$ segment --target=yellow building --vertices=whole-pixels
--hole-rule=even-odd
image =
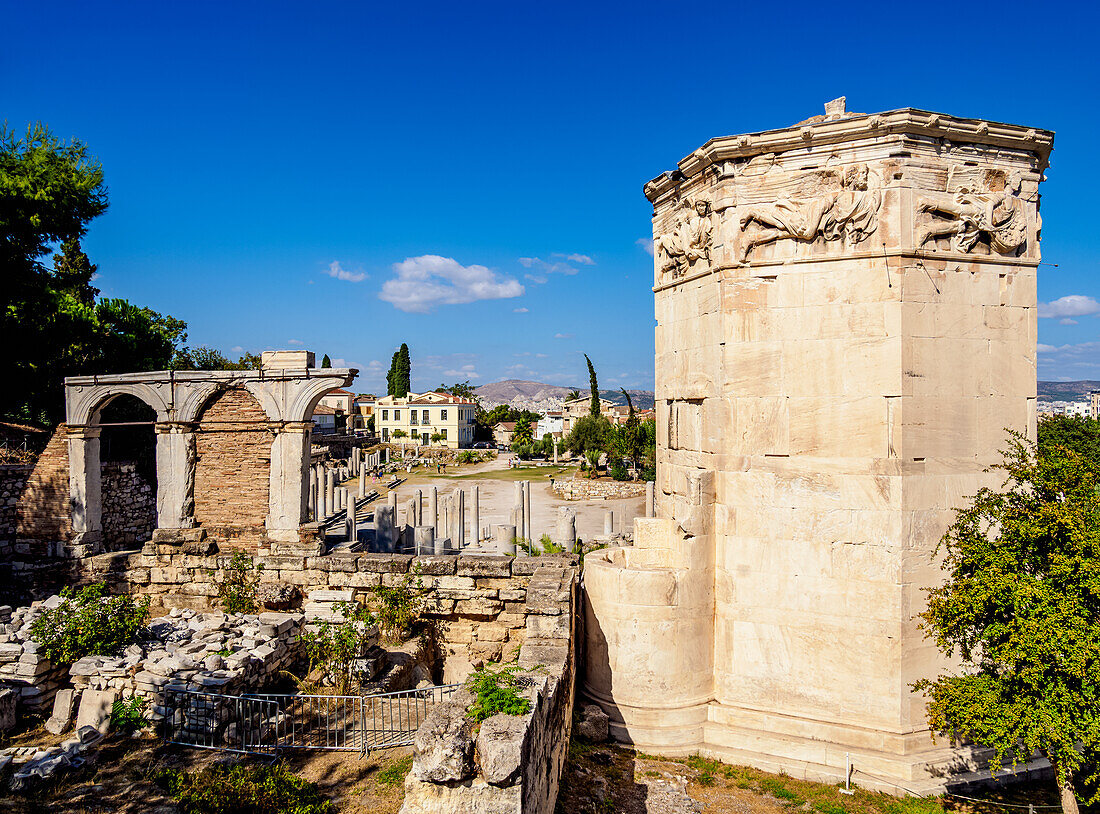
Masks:
[[[405,397],[386,396],[378,399],[374,407],[376,428],[383,442],[402,441],[426,445],[435,444],[452,448],[469,447],[473,444],[476,405],[473,401],[438,392],[420,394],[410,393]],[[436,434],[443,436],[438,441],[431,441]],[[395,437],[397,431],[404,433]]]

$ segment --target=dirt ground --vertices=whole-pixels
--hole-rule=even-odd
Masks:
[[[193,772],[209,764],[266,760],[262,758],[237,756],[210,751],[165,745],[157,738],[137,740],[112,734],[96,752],[95,765],[77,774],[65,775],[50,785],[25,794],[0,793],[0,812],[11,814],[177,814],[178,808],[164,791],[152,779],[158,769],[170,768]],[[357,753],[333,752],[290,752],[283,758],[292,771],[317,784],[342,814],[397,814],[404,798],[404,779],[411,765],[411,749],[393,749],[360,759]]]

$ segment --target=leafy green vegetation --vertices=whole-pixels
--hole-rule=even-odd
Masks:
[[[93,283],[97,268],[80,247],[89,223],[107,210],[108,201],[102,166],[83,143],[58,139],[40,122],[20,134],[0,123],[0,267],[3,271],[5,304],[0,311],[0,340],[6,348],[19,350],[0,357],[0,376],[6,384],[0,394],[0,416],[48,426],[64,419],[63,380],[66,376],[166,369],[177,346],[186,339],[186,323],[119,299],[101,299]],[[52,265],[45,262],[52,252]]]
[[[948,578],[944,585],[928,590],[928,608],[921,616],[923,628],[940,650],[961,660],[963,669],[917,682],[913,689],[928,693],[928,717],[931,728],[953,740],[968,739],[994,749],[991,767],[1026,762],[1036,751],[1048,758],[1055,772],[1064,812],[1077,812],[1074,784],[1091,786],[1090,803],[1100,799],[1100,671],[1100,542],[1100,471],[1088,458],[1058,443],[1031,444],[1014,433],[999,468],[1007,477],[1001,489],[981,488],[968,507],[961,509],[940,543]]]
[[[411,635],[424,610],[425,602],[425,591],[419,572],[414,570],[404,575],[398,585],[391,587],[380,585],[370,589],[373,597],[372,608],[379,625],[382,636],[388,642],[399,643],[408,639]]]
[[[46,610],[32,623],[31,636],[39,645],[39,653],[58,665],[68,665],[88,655],[114,655],[125,646],[133,642],[143,628],[149,611],[148,596],[137,602],[130,596],[109,596],[105,583],[95,583],[76,591],[68,587],[61,591],[62,601],[56,608]]]
[[[504,666],[490,664],[472,674],[467,680],[467,688],[475,694],[475,700],[466,715],[479,723],[498,713],[517,716],[527,714],[530,710],[530,702],[518,694],[519,685],[515,674],[518,668],[515,664]]]
[[[1043,453],[1053,452],[1053,447],[1060,446],[1073,451],[1084,458],[1093,469],[1100,470],[1100,420],[1078,416],[1050,416],[1039,421],[1037,427],[1037,439],[1039,451]]]
[[[370,611],[355,602],[342,602],[333,609],[343,617],[343,622],[322,622],[315,632],[304,632],[300,638],[309,659],[307,677],[320,670],[323,681],[327,681],[337,695],[348,695],[354,682],[352,671],[354,661],[362,658],[373,637],[374,618]],[[304,689],[314,690],[321,688],[303,685]]]
[[[411,361],[409,349],[406,343],[402,343],[398,351],[393,354],[391,365],[387,374],[387,394],[396,397],[405,397],[411,389]]]
[[[217,584],[218,595],[227,613],[255,613],[258,609],[256,598],[256,589],[263,566],[256,566],[250,556],[240,552],[235,552],[223,570]]]
[[[181,814],[336,814],[336,807],[321,794],[316,785],[292,773],[281,762],[270,765],[236,765],[231,767],[211,766],[194,773],[165,769],[157,773],[154,779],[161,787],[165,788],[179,806]]]
[[[126,700],[119,699],[113,702],[110,723],[111,728],[120,731],[127,733],[143,728],[146,724],[144,712],[147,703],[145,699],[139,696],[132,696]]]
[[[396,761],[378,772],[375,777],[376,782],[380,785],[386,787],[395,787],[401,785],[411,769],[413,760],[412,756],[407,756]]]

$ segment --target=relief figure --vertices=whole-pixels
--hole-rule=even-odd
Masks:
[[[1007,178],[1003,192],[979,192],[963,186],[957,192],[926,193],[917,201],[917,212],[948,217],[946,221],[934,220],[925,227],[918,237],[918,247],[937,237],[950,235],[952,248],[957,252],[968,253],[985,234],[992,250],[1003,255],[1014,255],[1026,242],[1027,220],[1024,204],[1018,196],[1021,185],[1020,173],[1014,173]]]
[[[843,240],[850,246],[860,243],[877,229],[881,197],[880,189],[871,187],[869,169],[865,163],[848,167],[841,179],[841,188],[812,198],[794,201],[784,196],[774,204],[748,207],[739,220],[742,236],[739,255],[742,262],[746,262],[750,251],[755,247],[783,239],[793,239],[809,242],[821,237],[827,241]],[[748,227],[755,222],[760,228],[749,232]]]
[[[673,277],[683,276],[693,264],[701,260],[709,267],[713,245],[714,225],[710,209],[710,203],[704,199],[685,198],[681,203],[681,210],[671,231],[655,238],[654,247],[660,273],[671,273]]]

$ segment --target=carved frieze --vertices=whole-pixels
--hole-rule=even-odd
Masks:
[[[1019,172],[1006,173],[1000,170],[981,170],[952,166],[949,172],[945,192],[925,192],[916,200],[917,215],[927,214],[928,219],[917,231],[918,249],[933,240],[949,236],[952,250],[968,254],[979,243],[986,243],[991,251],[1004,256],[1015,256],[1025,247],[1027,239],[1027,219],[1026,204],[1020,197],[1022,178]]]
[[[862,242],[877,230],[882,198],[881,190],[865,163],[849,166],[840,176],[834,170],[814,171],[811,179],[818,192],[807,195],[792,196],[782,195],[775,203],[748,206],[741,209],[738,222],[741,233],[738,260],[746,263],[753,248],[785,239],[810,242],[820,239],[828,242],[841,240],[850,247]]]
[[[683,276],[690,271],[704,271],[710,268],[714,244],[715,224],[710,202],[703,198],[684,197],[681,201],[668,229],[654,239],[655,260],[660,278],[675,279]]]

